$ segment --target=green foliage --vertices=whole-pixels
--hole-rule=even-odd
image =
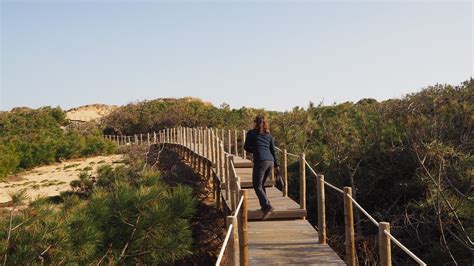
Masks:
[[[48,164],[66,159],[101,154],[111,154],[114,150],[114,144],[110,141],[106,140],[101,137],[101,133],[97,130],[81,134],[73,129],[68,128],[65,113],[59,108],[44,107],[36,110],[26,109],[15,109],[7,113],[3,113],[0,117],[0,178],[12,173],[39,165]]]
[[[0,178],[7,175],[12,173],[16,170],[19,165],[21,159],[19,154],[14,149],[13,145],[3,144],[5,143],[0,143]]]
[[[307,161],[320,173],[324,173],[327,180],[340,187],[351,185],[359,203],[379,220],[392,222],[393,231],[397,238],[419,253],[428,263],[452,263],[451,255],[459,264],[468,263],[474,229],[473,217],[474,213],[473,169],[474,163],[472,133],[474,122],[474,83],[472,79],[457,87],[442,85],[433,86],[399,100],[379,102],[372,100],[363,100],[355,104],[347,103],[331,106],[311,106],[305,110],[298,108],[275,117],[272,124],[278,145],[292,152],[305,150]],[[341,196],[328,193],[329,224],[338,229],[343,222]],[[295,198],[299,198],[297,167],[295,163],[290,174],[290,192]],[[309,180],[308,206],[310,214],[315,214],[315,180],[312,176]],[[359,229],[360,236],[373,234],[373,226],[361,223]],[[398,253],[395,259],[400,265],[410,260]],[[447,239],[445,243],[432,240],[443,238]],[[359,251],[361,262],[365,255]],[[428,253],[429,250],[438,250],[434,253]]]
[[[474,81],[470,79],[459,86],[435,85],[403,98],[378,102],[373,99],[363,99],[356,103],[349,102],[328,106],[310,104],[307,108],[296,107],[290,111],[277,113],[245,108],[231,110],[225,103],[220,107],[210,106],[198,101],[176,100],[163,101],[159,100],[131,104],[118,109],[104,120],[108,133],[131,134],[157,131],[165,127],[184,126],[192,127],[202,126],[232,129],[246,129],[250,127],[256,114],[263,113],[269,118],[272,131],[278,146],[294,153],[305,152],[307,159],[317,172],[325,174],[326,179],[339,187],[351,186],[358,202],[379,220],[392,221],[392,233],[429,263],[452,263],[451,254],[461,264],[469,262],[474,234],[474,194],[472,185],[474,178],[473,132],[474,118]],[[341,231],[343,207],[340,196],[327,192],[327,198],[329,223],[331,233],[343,235]],[[298,163],[292,161],[289,168],[290,196],[299,199]],[[308,174],[308,205],[310,221],[315,221],[315,178]],[[358,236],[371,236],[376,240],[376,232],[370,223],[362,222],[357,225]],[[406,264],[407,257],[398,253],[394,255],[396,263]],[[360,261],[365,259],[366,254],[359,249]],[[447,239],[445,244],[438,241],[443,235]],[[359,242],[361,247],[368,244]]]
[[[169,264],[190,254],[192,238],[188,220],[195,212],[195,202],[190,188],[184,187],[169,188],[159,180],[159,175],[156,171],[148,170],[144,173],[122,166],[115,169],[109,166],[102,166],[96,179],[85,172],[81,173],[80,180],[70,183],[76,193],[67,193],[62,195],[63,202],[58,205],[46,199],[41,199],[34,202],[27,208],[12,216],[12,227],[8,218],[0,218],[0,255],[8,264],[15,265],[31,262],[51,264],[71,264],[75,265],[92,264]],[[8,240],[8,232],[12,233]]]
[[[162,99],[129,104],[116,110],[108,116],[104,118],[105,134],[138,134],[148,132],[157,131],[164,128],[179,126],[195,127],[202,126],[228,128],[246,128],[250,126],[255,114],[265,112],[261,110],[243,108],[239,109],[217,108],[201,101],[184,98],[185,99]]]

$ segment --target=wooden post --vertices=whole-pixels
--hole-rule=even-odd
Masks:
[[[228,130],[228,148],[227,153],[231,154],[233,152],[231,151],[232,145],[231,130]]]
[[[219,176],[221,176],[220,159],[220,147],[219,143],[220,141],[218,137],[216,136],[215,135],[214,142],[214,158],[216,174]]]
[[[283,196],[288,196],[288,162],[287,157],[288,159],[287,150],[285,149],[284,148],[283,153],[282,171],[284,181]]]
[[[149,147],[150,143],[150,135],[151,134],[147,133],[147,144]]]
[[[175,139],[174,143],[179,144],[180,138],[179,132],[179,128],[178,127],[174,128],[174,130]]]
[[[230,197],[230,181],[229,168],[230,168],[229,164],[230,158],[229,160],[230,155],[228,154],[226,154],[224,160],[224,173],[223,175],[225,180],[226,192],[226,200],[228,201]]]
[[[206,161],[207,169],[207,175],[209,187],[211,187],[212,190],[214,190],[213,185],[212,179],[213,175],[212,172],[213,174],[212,167],[212,162],[208,161]]]
[[[354,235],[353,207],[351,198],[348,196],[352,196],[352,192],[351,187],[344,187],[344,207],[345,229],[345,238],[346,260],[347,265],[355,266],[356,264],[355,242]]]
[[[228,164],[229,168],[228,166],[229,172],[228,181],[230,185],[230,192],[231,206],[232,210],[235,210],[236,206],[236,202],[235,191],[236,190],[235,183],[235,178],[236,178],[233,174],[233,167],[234,157],[232,156],[228,156],[229,163]]]
[[[229,265],[233,265],[235,266],[239,265],[239,247],[238,230],[238,226],[237,217],[233,216],[227,216],[227,223],[230,227],[231,223],[233,228],[232,230],[231,237],[229,240],[230,241],[229,254],[229,260],[228,258]]]
[[[214,161],[217,165],[218,148],[219,135],[219,131],[218,128],[215,128],[213,131],[213,136],[214,152]]]
[[[318,224],[318,229],[319,243],[322,244],[326,244],[326,224],[325,203],[325,194],[324,179],[324,175],[319,175],[315,178],[317,178],[317,194]]]
[[[302,209],[306,209],[306,172],[305,155],[303,152],[300,157],[300,208]]]
[[[193,128],[191,128],[191,148],[194,152],[195,146],[195,129]]]
[[[186,129],[187,128],[183,127],[181,129],[181,145],[186,146]]]
[[[225,146],[225,130],[223,129],[221,129],[220,133],[221,131],[221,139]]]
[[[384,231],[386,231],[390,234],[390,224],[386,222],[380,222],[379,225],[379,237],[378,235],[379,243],[379,249],[380,265],[383,266],[390,266],[392,265],[391,254],[391,239],[386,235],[385,235]]]
[[[234,151],[235,153],[234,154],[235,156],[239,156],[238,149],[238,132],[236,128],[234,131],[234,147],[235,145]]]
[[[185,144],[189,149],[190,147],[190,140],[189,142],[190,138],[190,133],[189,135],[190,129],[188,128],[185,129],[185,135],[186,133],[185,138]]]
[[[156,144],[157,142],[157,136],[155,130],[153,133],[153,143]]]
[[[208,131],[206,127],[204,130],[203,128],[202,135],[203,144],[202,155],[203,157],[207,158],[208,148],[207,137]]]
[[[216,162],[215,153],[216,153],[215,144],[216,143],[213,129],[211,127],[210,132],[210,161],[211,161],[213,165],[213,167]]]
[[[221,208],[221,184],[217,178],[217,176],[215,176],[216,182],[216,206],[217,204],[216,208],[219,209]]]
[[[199,156],[202,152],[202,144],[201,146],[202,140],[202,132],[201,128],[198,128],[198,136],[197,140],[198,146],[197,148]]]
[[[208,160],[212,162],[212,144],[211,139],[212,141],[211,134],[211,129],[206,129],[207,141],[206,139],[207,144],[206,145],[207,153],[206,153]]]
[[[244,189],[240,190],[240,197],[243,197],[243,202],[241,208],[242,213],[240,215],[239,225],[240,225],[241,232],[239,236],[240,252],[240,265],[245,266],[249,265],[248,264],[248,213],[247,194],[247,190]]]
[[[220,170],[219,171],[219,175],[220,173],[221,180],[223,180],[225,172],[224,169],[224,143],[223,141],[219,141],[219,145],[218,150],[219,150],[218,159],[219,166],[218,166]]]
[[[244,130],[242,130],[242,155],[243,159],[246,159],[246,152],[244,147],[245,145],[246,135],[246,131]]]
[[[198,150],[198,129],[196,129],[198,128],[194,129],[194,150],[196,154]]]

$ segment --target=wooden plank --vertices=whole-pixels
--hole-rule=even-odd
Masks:
[[[307,213],[305,209],[301,209],[298,203],[297,203],[288,197],[284,197],[281,192],[281,191],[274,187],[267,187],[266,190],[267,196],[271,204],[275,209],[273,213],[269,218],[270,219],[295,218],[301,218],[305,217]],[[256,194],[253,189],[247,189],[248,193],[248,198],[249,220],[260,220],[263,214]]]
[[[294,220],[280,221],[248,222],[249,259],[249,265],[280,265],[297,264],[344,265],[344,263],[328,245],[318,243],[318,235],[316,230],[305,220]]]
[[[253,183],[251,178],[245,179],[246,178],[241,178],[241,187],[244,188],[251,188],[253,187]],[[265,187],[270,187],[275,185],[275,181],[273,180],[267,180],[265,183]]]
[[[236,168],[236,173],[239,178],[240,178],[241,182],[241,187],[244,188],[251,188],[253,187],[252,176],[253,169],[251,168]],[[266,187],[275,185],[275,180],[271,179],[270,180],[270,176],[265,183],[265,185]]]
[[[252,161],[248,160],[249,159],[245,159],[236,156],[235,163],[235,168],[252,168],[253,166],[253,165]]]
[[[289,219],[294,219],[303,218],[307,215],[307,211],[302,209],[297,209],[285,210],[277,209],[266,219],[268,220]],[[263,212],[259,209],[249,209],[248,213],[248,217],[249,221],[252,221],[261,220],[263,216]]]

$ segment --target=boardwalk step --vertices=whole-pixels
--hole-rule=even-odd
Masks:
[[[246,181],[241,181],[241,188],[253,188],[253,185],[252,180],[244,180]],[[268,187],[270,187],[275,185],[275,182],[272,180],[268,180],[265,182],[265,186]]]
[[[268,220],[281,219],[289,219],[304,218],[308,212],[304,209],[298,209],[284,210],[280,210],[276,209],[267,219]],[[248,214],[248,219],[251,220],[261,220],[263,215],[263,212],[259,209],[249,209]]]
[[[318,244],[318,233],[307,220],[294,220],[284,221],[280,220],[278,221],[248,222],[249,256],[248,265],[291,265],[295,264],[316,265],[346,265],[331,248],[326,244]]]

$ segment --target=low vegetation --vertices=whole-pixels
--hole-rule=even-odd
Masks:
[[[63,194],[54,200],[45,198],[34,201],[26,208],[18,208],[24,199],[24,191],[12,195],[12,207],[9,214],[0,217],[0,256],[4,265],[41,264],[55,265],[62,264],[82,265],[137,264],[145,265],[170,264],[189,255],[192,247],[192,232],[188,221],[195,211],[195,201],[192,195],[192,189],[184,186],[169,187],[161,178],[159,172],[144,165],[143,159],[116,168],[106,165],[100,167],[96,176],[83,172],[79,180],[71,182],[72,192]]]
[[[305,152],[307,159],[319,173],[324,173],[328,181],[340,187],[351,186],[357,201],[379,220],[391,222],[393,234],[429,264],[469,264],[472,260],[474,228],[474,193],[473,188],[474,170],[473,139],[474,111],[474,80],[470,79],[459,86],[435,85],[403,98],[378,102],[373,99],[364,99],[356,103],[349,102],[328,106],[311,104],[305,108],[298,107],[286,112],[274,112],[246,108],[231,109],[225,103],[220,107],[214,107],[199,101],[157,100],[130,104],[114,111],[104,120],[106,134],[133,134],[157,131],[166,127],[183,126],[194,127],[198,126],[230,129],[251,127],[254,116],[258,113],[265,114],[271,121],[272,132],[280,147],[294,153]],[[376,247],[377,231],[361,213],[357,213],[357,249],[360,263],[373,263],[378,261]],[[330,243],[343,254],[343,207],[340,195],[334,194],[329,190],[327,194]],[[298,163],[293,161],[290,165],[290,195],[295,198],[299,197]],[[315,176],[309,176],[307,186],[310,190],[307,199],[311,222],[315,222]],[[396,264],[406,264],[411,261],[401,250],[394,248],[394,259]]]
[[[97,128],[89,130],[86,132],[80,132],[68,127],[68,122],[63,111],[59,108],[44,107],[35,110],[23,108],[14,109],[10,112],[0,113],[0,180],[7,175],[11,174],[40,165],[49,164],[67,159],[87,156],[113,153],[115,147],[113,143],[102,138],[101,132]]]

